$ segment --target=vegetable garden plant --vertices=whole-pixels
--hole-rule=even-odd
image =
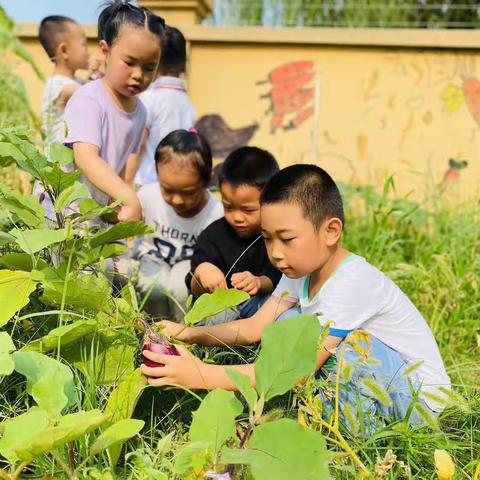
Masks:
[[[467,399],[455,393],[456,408],[449,408],[440,423],[414,429],[400,421],[365,439],[340,424],[337,412],[329,419],[322,418],[314,371],[317,351],[324,336],[316,317],[301,316],[267,327],[259,351],[192,348],[206,361],[222,361],[239,393],[219,389],[206,393],[151,389],[138,369],[142,348],[174,348],[151,329],[151,320],[142,313],[133,284],[127,280],[119,290],[113,289],[108,262],[126,250],[118,241],[151,231],[142,222],[103,223],[114,215],[116,206],[103,207],[90,198],[76,171],[66,173],[61,167],[72,163],[71,151],[60,145],[53,146],[48,161],[20,128],[0,130],[0,168],[12,164],[42,183],[55,206],[56,222],[46,221],[44,210],[35,196],[19,193],[0,183],[0,478],[145,479],[273,479],[376,478],[401,478],[420,471],[418,478],[435,478],[433,450],[457,448],[458,478],[473,478],[479,454],[478,392],[466,384],[474,381],[476,373],[467,378],[457,375]],[[420,214],[413,203],[390,203],[386,192],[378,198],[367,188],[365,198],[374,205],[374,223],[357,224],[359,235],[350,239],[371,247],[370,257],[378,255],[379,264],[391,257],[398,270],[389,272],[421,294],[427,281],[420,285],[411,273],[399,260],[400,251],[408,251],[414,265],[417,245],[392,235],[410,235]],[[191,325],[245,300],[245,293],[232,290],[201,296],[184,318]],[[471,301],[478,306],[478,291],[471,287],[471,272],[478,272],[478,253],[473,234],[463,238],[470,260],[461,279],[462,292],[471,292]],[[253,389],[247,377],[227,367],[239,357],[254,360],[256,385]],[[350,346],[357,349],[366,339],[360,331]],[[384,229],[392,217],[397,224],[396,234]],[[459,276],[444,263],[442,272],[451,272],[453,286]],[[472,213],[467,228],[478,226],[478,216]],[[387,401],[383,392],[371,386],[379,401]],[[468,322],[473,313],[467,309],[464,317]],[[75,204],[75,214],[63,213]],[[442,342],[446,333],[439,329],[437,334]],[[330,385],[333,391],[340,388],[339,383]],[[374,235],[367,243],[362,236]]]

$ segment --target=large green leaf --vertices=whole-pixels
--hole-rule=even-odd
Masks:
[[[76,271],[72,272],[65,278],[64,266],[57,268],[45,269],[39,272],[38,271],[33,274],[35,279],[42,283],[44,290],[42,297],[42,301],[48,305],[61,306],[64,293],[65,282],[67,282],[65,293],[65,305],[73,308],[81,312],[88,311],[104,311],[109,312],[112,308],[112,302],[111,300],[112,290],[107,278],[91,274],[82,274]]]
[[[207,465],[211,462],[211,443],[207,441],[197,441],[189,444],[184,448],[181,451],[175,459],[174,470],[175,473],[181,475],[192,469],[204,470]]]
[[[313,315],[301,315],[269,325],[262,334],[261,351],[255,363],[256,388],[259,394],[264,396],[266,401],[291,389],[300,378],[315,371],[317,355],[317,345],[321,332],[321,328],[317,317]]]
[[[117,444],[122,443],[136,435],[137,435],[144,426],[145,422],[143,420],[129,419],[125,419],[117,422],[107,428],[95,441],[91,449],[92,454],[96,454]]]
[[[105,244],[115,242],[119,240],[154,232],[153,229],[142,222],[138,221],[129,221],[127,222],[121,222],[109,228],[98,233],[90,239],[90,246],[93,248]]]
[[[47,267],[48,265],[44,260],[40,258],[36,259],[30,255],[26,253],[9,253],[0,257],[0,265],[13,270],[24,270],[29,271],[35,268],[40,270]]]
[[[60,344],[62,349],[74,344],[76,344],[86,336],[96,331],[98,327],[96,320],[80,320],[73,323],[59,327],[52,330],[45,336],[27,344],[20,350],[25,351],[35,351],[45,353],[56,349]]]
[[[105,414],[109,417],[109,422],[113,423],[123,419],[127,419],[131,417],[142,392],[147,384],[147,379],[142,373],[140,369],[135,369],[128,377],[124,378],[110,394],[105,410]]]
[[[225,290],[220,289],[210,294],[202,294],[195,302],[192,308],[185,316],[185,324],[192,325],[204,320],[209,317],[217,314],[229,308],[232,308],[248,300],[251,297],[246,292],[233,289]]]
[[[105,413],[109,418],[109,423],[112,424],[117,421],[130,418],[144,389],[147,384],[147,379],[142,373],[140,369],[137,369],[117,384],[119,385],[111,392],[105,409]],[[112,464],[116,464],[120,455],[121,449],[121,443],[110,447],[109,451]]]
[[[120,255],[128,251],[128,248],[122,245],[118,244],[107,244],[85,251],[79,251],[78,254],[79,259],[79,263],[84,266],[91,265],[98,262],[101,258],[105,259],[115,257]]]
[[[0,326],[2,326],[8,322],[15,314],[19,310],[29,303],[29,297],[36,287],[36,283],[31,278],[30,273],[21,271],[0,270]]]
[[[45,212],[37,197],[33,195],[25,195],[15,191],[10,190],[4,186],[0,184],[0,205],[11,213],[15,215],[23,222],[30,227],[35,228],[45,226]]]
[[[74,383],[72,371],[65,365],[60,362],[45,355],[35,352],[16,352],[12,354],[15,364],[15,370],[24,375],[27,379],[27,391],[34,399],[40,408],[44,409],[54,416],[58,416],[63,409],[76,403],[78,399],[77,392]]]
[[[236,427],[235,418],[243,412],[243,407],[240,401],[235,397],[234,393],[219,389],[215,389],[207,394],[198,408],[193,414],[193,418],[190,430],[190,435],[192,442],[205,441],[209,442],[212,452],[216,455],[224,443],[230,438],[236,438]]]
[[[257,401],[257,394],[255,390],[251,385],[250,378],[246,375],[236,370],[227,367],[225,370],[227,375],[238,389],[245,399],[249,407],[250,411],[254,411]]]
[[[20,150],[10,143],[4,142],[0,142],[0,166],[9,166],[12,162],[25,161],[25,157]]]
[[[10,375],[14,369],[14,363],[13,359],[10,354],[12,352],[16,350],[16,348],[10,336],[7,332],[0,331],[0,376]]]
[[[57,198],[55,202],[55,211],[59,212],[65,207],[78,200],[84,199],[89,196],[89,191],[87,186],[83,183],[75,181],[73,185],[69,186],[62,191]]]
[[[3,132],[5,139],[16,147],[16,149],[20,151],[23,156],[15,155],[13,159],[21,169],[31,174],[35,179],[41,179],[41,173],[47,165],[47,159],[42,155],[38,151],[29,139],[24,135],[18,135],[11,131],[7,133]]]
[[[63,144],[58,142],[55,142],[49,145],[49,153],[51,161],[58,165],[65,166],[73,164],[74,162],[73,150],[71,148],[67,147]]]
[[[98,385],[103,384],[114,384],[131,375],[134,370],[134,361],[135,353],[138,348],[138,341],[135,335],[128,328],[116,329],[105,329],[101,332],[88,335],[79,341],[62,347],[61,350],[61,355],[68,363],[72,364],[78,369],[96,381]]]
[[[6,245],[15,241],[15,237],[12,236],[5,232],[1,231],[0,232],[0,247]]]
[[[311,480],[326,479],[330,478],[326,458],[326,450],[325,441],[320,433],[305,429],[296,422],[290,419],[282,419],[271,422],[256,427],[249,442],[249,449],[243,450],[225,449],[222,454],[222,463],[249,464],[254,480],[290,480],[294,479]]]
[[[4,423],[4,428],[3,435],[0,439],[0,454],[6,458],[13,464],[21,460],[29,461],[34,458],[34,454],[29,449],[32,440],[41,433],[45,431],[49,424],[49,417],[47,411],[37,408],[32,408],[27,412],[11,419],[7,419]]]
[[[0,441],[0,453],[13,463],[22,460],[28,462],[41,454],[49,452],[85,435],[100,426],[105,421],[105,417],[100,410],[82,411],[62,417],[54,424],[46,411],[38,408],[32,408],[26,413],[5,422],[4,434]]]
[[[58,422],[40,431],[35,435],[30,437],[28,441],[16,445],[15,449],[15,453],[19,458],[24,459],[32,458],[56,449],[72,441],[83,437],[88,433],[102,425],[105,420],[105,417],[100,410],[92,410],[88,411],[81,411],[61,417]]]
[[[42,178],[44,182],[52,188],[56,195],[62,192],[67,188],[72,186],[79,177],[80,173],[79,171],[65,172],[59,165],[55,164],[49,164],[49,166],[43,170],[42,174]]]
[[[68,229],[59,229],[55,230],[44,228],[46,229],[41,229],[23,230],[16,228],[8,232],[15,237],[17,243],[24,252],[31,254],[35,253],[53,244],[64,241],[68,235]]]
[[[106,419],[105,415],[99,410],[95,409],[87,411],[81,411],[63,416],[59,420],[55,425],[48,428],[32,442],[31,450],[37,455],[47,452],[64,445],[72,441],[83,437],[88,433],[94,430],[104,423]]]

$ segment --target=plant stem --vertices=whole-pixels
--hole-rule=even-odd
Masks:
[[[58,452],[52,450],[51,454],[54,459],[60,466],[69,476],[71,480],[78,480],[76,473],[59,454]]]
[[[75,472],[77,465],[75,457],[74,447],[74,443],[72,442],[71,441],[68,445],[68,449],[70,464],[72,471]]]
[[[5,471],[6,470],[0,469],[0,478],[1,478],[5,480],[11,480],[11,479],[10,475]]]
[[[13,473],[11,476],[12,477],[6,477],[11,479],[9,480],[17,480],[24,469],[28,464],[29,462],[27,461],[23,461],[19,466]]]

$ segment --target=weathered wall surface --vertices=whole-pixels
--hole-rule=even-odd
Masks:
[[[337,180],[381,185],[388,174],[394,174],[398,190],[402,194],[415,190],[415,196],[421,197],[447,176],[453,188],[467,196],[475,192],[480,179],[480,73],[478,69],[480,36],[477,32],[364,31],[360,30],[224,28],[195,26],[183,28],[189,42],[189,91],[198,113],[200,129],[207,132],[218,157],[246,142],[270,149],[283,165],[314,161],[328,170]],[[46,75],[52,68],[35,38],[35,26],[21,26],[22,38]],[[34,109],[38,110],[42,86],[26,68],[22,71]],[[94,27],[86,27],[94,47]]]

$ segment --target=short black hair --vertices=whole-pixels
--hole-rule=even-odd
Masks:
[[[54,62],[58,39],[57,38],[59,34],[65,34],[68,30],[68,24],[71,23],[76,24],[75,20],[68,17],[57,15],[52,15],[44,18],[41,22],[39,28],[39,39],[42,46],[51,60]]]
[[[299,164],[286,167],[276,174],[266,185],[261,194],[260,201],[261,205],[280,203],[293,203],[301,207],[304,217],[309,220],[317,230],[327,218],[339,218],[344,224],[344,213],[342,197],[336,183],[326,171],[316,165],[306,164]]]
[[[252,146],[244,146],[233,151],[228,155],[221,167],[219,174],[219,186],[224,182],[230,183],[234,188],[243,185],[253,186],[262,189],[267,182],[279,171],[279,166],[273,155],[268,151]]]
[[[179,29],[167,25],[163,35],[162,50],[159,67],[161,72],[175,72],[179,74],[186,72],[186,41],[184,36]]]
[[[163,163],[168,163],[173,160],[173,155],[185,158],[197,171],[202,182],[206,185],[209,183],[212,172],[212,156],[211,149],[207,140],[202,135],[195,131],[179,130],[175,130],[167,135],[158,145],[155,154],[155,158],[156,166]]]
[[[103,40],[110,46],[114,43],[118,36],[122,25],[126,24],[145,29],[162,39],[164,31],[165,23],[163,19],[155,14],[149,9],[138,7],[129,3],[129,0],[113,0],[106,3],[105,7],[100,14],[98,20],[98,37],[99,41]]]

